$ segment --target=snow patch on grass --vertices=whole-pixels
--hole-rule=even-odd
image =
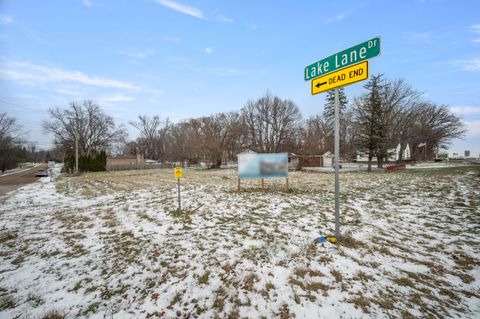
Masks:
[[[90,318],[157,317],[282,317],[310,318],[353,317],[415,317],[420,316],[476,318],[480,312],[480,239],[477,234],[480,224],[480,176],[478,167],[456,167],[431,170],[409,170],[388,174],[345,173],[341,175],[341,209],[343,237],[337,245],[328,243],[313,245],[313,240],[320,235],[333,234],[333,175],[296,172],[290,174],[291,193],[284,193],[282,182],[268,181],[266,192],[260,192],[258,183],[250,181],[242,185],[243,192],[236,193],[236,173],[232,170],[202,171],[186,170],[182,185],[182,211],[177,211],[176,182],[170,170],[130,171],[85,174],[77,177],[60,177],[54,183],[44,180],[25,186],[2,199],[0,210],[0,317],[39,317],[50,311],[57,311],[71,317]]]

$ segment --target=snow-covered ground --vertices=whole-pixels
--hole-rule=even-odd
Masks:
[[[177,211],[176,181],[171,170],[130,171],[88,174],[77,177],[58,177],[54,183],[46,178],[17,190],[0,199],[0,318],[40,318],[54,310],[68,318],[293,318],[350,318],[365,317],[388,318],[445,317],[480,318],[480,169],[476,167],[452,168],[406,170],[388,174],[355,172],[341,174],[341,208],[343,237],[339,244],[328,243],[312,245],[314,238],[333,233],[333,175],[308,172],[290,172],[290,192],[285,194],[282,181],[266,181],[267,192],[259,192],[259,181],[242,182],[242,193],[236,193],[237,179],[234,170],[206,171],[187,171],[182,182],[182,214]]]

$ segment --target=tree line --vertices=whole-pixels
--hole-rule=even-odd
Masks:
[[[102,151],[112,154],[135,154],[140,151],[149,159],[165,162],[180,162],[187,161],[191,163],[206,162],[212,167],[219,167],[224,161],[236,161],[237,154],[248,149],[257,152],[288,152],[303,155],[320,155],[328,151],[333,152],[334,118],[334,91],[327,92],[326,101],[323,113],[303,119],[300,109],[292,100],[280,98],[267,91],[263,96],[246,102],[241,110],[188,119],[175,123],[157,116],[139,115],[137,119],[131,121],[127,124],[139,131],[139,137],[129,141],[125,125],[116,125],[112,117],[104,113],[100,107],[92,101],[72,102],[67,109],[53,108],[49,110],[50,119],[43,122],[43,129],[53,134],[55,146],[51,153],[59,159],[73,154],[76,140],[81,154],[91,156]],[[401,145],[400,157],[408,143],[414,159],[425,153],[431,157],[439,149],[445,149],[453,139],[463,137],[465,132],[464,123],[445,105],[440,105],[426,100],[421,93],[401,79],[385,79],[382,74],[372,76],[364,86],[365,92],[349,101],[343,89],[339,89],[340,99],[340,156],[343,161],[355,160],[357,152],[363,152],[369,158],[369,170],[374,157],[380,168],[388,159],[390,149]],[[416,147],[419,143],[426,143],[427,151]]]
[[[0,171],[3,172],[8,169],[11,169],[17,167],[18,163],[27,162],[40,162],[45,161],[48,156],[48,151],[37,149],[36,144],[32,142],[29,142],[22,138],[22,127],[15,118],[10,116],[5,112],[0,113]]]
[[[163,161],[176,161],[187,160],[191,162],[207,161],[217,168],[222,161],[236,161],[236,154],[248,149],[258,152],[287,152],[304,155],[319,155],[329,151],[333,152],[334,144],[334,91],[329,91],[327,95],[323,113],[312,116],[303,121],[299,107],[292,101],[274,96],[268,92],[258,99],[247,102],[241,110],[234,112],[220,113],[204,117],[190,119],[174,124],[155,116],[140,115],[137,121],[130,122],[140,133],[139,138],[129,143],[128,153],[138,149],[142,150],[146,157]],[[349,161],[355,159],[358,152],[367,154],[370,170],[373,157],[380,168],[388,159],[390,150],[400,144],[400,162],[405,148],[410,145],[413,158],[421,159],[423,153],[431,157],[441,149],[447,149],[450,142],[456,138],[462,138],[465,133],[464,125],[460,118],[451,112],[448,106],[434,103],[424,99],[423,94],[410,86],[404,79],[385,79],[382,73],[371,77],[364,87],[366,92],[349,102],[343,89],[339,89],[340,119],[340,158]],[[420,143],[426,143],[426,150],[417,148]]]

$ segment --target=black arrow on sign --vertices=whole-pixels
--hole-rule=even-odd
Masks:
[[[315,85],[315,87],[320,88],[321,85],[327,84],[326,80],[325,82],[320,83],[320,82]]]

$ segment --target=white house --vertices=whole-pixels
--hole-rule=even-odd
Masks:
[[[411,155],[410,147],[408,143],[407,144],[404,150],[403,149],[403,154],[402,159],[405,160],[409,160]],[[400,156],[401,144],[399,143],[396,148],[395,150],[394,159],[396,161],[400,160]]]
[[[328,151],[322,155],[323,161],[323,167],[332,167],[333,163],[333,159],[334,155],[329,151]]]

